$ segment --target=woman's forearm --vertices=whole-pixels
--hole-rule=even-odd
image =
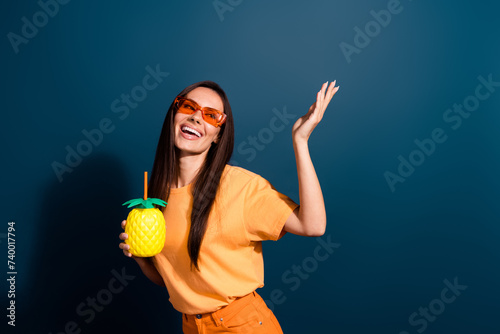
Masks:
[[[161,276],[152,262],[152,258],[146,258],[134,257],[134,258],[140,267],[145,276],[149,279],[154,283],[160,286],[165,287],[165,284]]]
[[[298,215],[299,220],[306,235],[317,236],[323,235],[326,229],[326,213],[324,201],[319,181],[310,156],[307,140],[301,140],[295,139],[293,142],[296,160],[298,177],[300,204]]]

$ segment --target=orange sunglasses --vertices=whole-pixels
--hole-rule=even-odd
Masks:
[[[207,107],[201,107],[194,101],[184,97],[179,96],[174,100],[174,105],[177,111],[181,113],[190,115],[195,113],[197,110],[201,110],[203,119],[207,123],[216,127],[220,127],[224,123],[226,119],[226,115],[222,112],[216,109],[211,108]]]

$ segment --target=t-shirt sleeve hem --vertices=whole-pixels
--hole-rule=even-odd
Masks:
[[[277,241],[279,237],[288,218],[299,205],[299,204],[296,203],[291,201],[287,203],[289,209],[285,209],[285,210],[280,218],[277,222],[272,233],[272,238],[269,240],[276,241]]]

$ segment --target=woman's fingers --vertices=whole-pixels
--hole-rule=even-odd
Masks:
[[[129,252],[130,248],[130,245],[124,243],[120,243],[119,246],[119,248],[123,250],[124,255],[128,257],[130,257],[133,255]]]
[[[318,119],[318,123],[320,121],[327,106],[329,102],[329,93],[332,85],[328,86],[328,81],[322,85],[321,89],[318,93],[317,98],[317,103],[316,108],[317,112],[316,114]]]
[[[129,245],[125,243],[120,243],[119,246],[119,248],[123,250],[127,250],[127,252],[130,248],[130,245]]]
[[[323,110],[325,100],[327,100],[329,91],[332,85],[333,84],[328,85],[329,82],[327,80],[322,86],[320,92],[319,101],[320,99],[320,109],[322,112],[322,108]]]
[[[336,80],[332,83],[331,83],[330,87],[328,89],[327,94],[329,99],[331,99],[332,98],[334,93],[333,92],[335,87],[336,81]]]
[[[121,234],[120,232],[119,238],[122,240],[126,240],[128,238],[128,234],[123,232]],[[125,229],[126,221],[127,220],[123,220],[121,224],[122,228]]]
[[[332,91],[335,86],[336,81],[335,81],[331,83],[330,84],[326,89],[325,95],[325,99],[328,103],[328,101],[332,93]]]
[[[325,111],[326,109],[326,108],[333,97],[335,93],[338,89],[338,87],[335,87],[335,80],[330,86],[327,91],[326,96],[326,104]]]
[[[328,85],[328,81],[323,84],[320,90],[317,95],[317,101],[315,110],[315,114],[317,118],[317,122],[320,122],[332,98],[338,90],[339,87],[335,87],[336,81],[336,79]]]
[[[328,81],[324,83],[321,88],[320,93],[320,98],[321,104],[323,103],[325,94],[325,91],[328,85]]]
[[[131,246],[125,243],[120,243],[119,246],[119,248],[123,250],[124,255],[128,257],[132,257],[132,255],[129,251]],[[124,233],[120,233],[119,238],[119,239],[124,240],[124,241],[128,239],[128,234],[123,232]],[[123,220],[121,223],[121,227],[124,229],[125,229],[126,221],[127,220]]]
[[[127,250],[123,250],[124,255],[128,257],[132,257],[132,254]]]
[[[334,82],[331,83],[326,92],[325,102],[323,106],[324,108],[323,112],[326,109],[329,103],[337,91],[338,91],[339,87],[335,87],[336,81],[335,79]]]

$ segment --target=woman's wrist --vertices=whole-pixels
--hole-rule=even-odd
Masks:
[[[151,265],[152,265],[152,261],[150,261],[150,258],[146,258],[142,257],[132,256],[133,259],[138,263],[140,267]]]
[[[308,147],[308,140],[304,138],[294,137],[293,140],[293,146],[295,150],[305,148],[307,149]]]

